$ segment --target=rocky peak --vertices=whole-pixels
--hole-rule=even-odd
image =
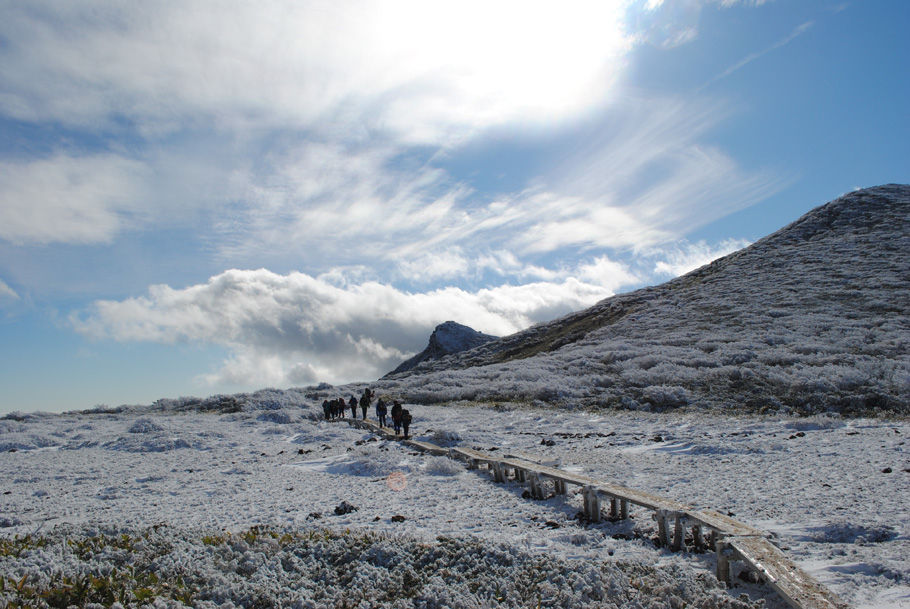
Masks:
[[[494,336],[482,333],[462,324],[452,321],[447,321],[437,326],[432,333],[427,346],[423,351],[399,365],[396,369],[389,373],[391,375],[413,369],[419,364],[425,361],[439,359],[448,355],[468,350],[498,338]]]

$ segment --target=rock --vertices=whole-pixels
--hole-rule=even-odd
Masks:
[[[404,362],[386,376],[393,375],[411,370],[424,361],[436,360],[446,356],[468,350],[499,338],[485,334],[453,321],[448,321],[437,326],[431,335],[427,346],[423,351]]]
[[[391,518],[392,523],[393,522],[397,522],[395,523],[403,522],[407,519],[404,516],[400,515],[396,515]]]
[[[885,468],[881,470],[881,472],[887,474],[892,473],[892,468],[888,467]]]
[[[350,513],[360,509],[345,501],[342,501],[339,505],[334,508],[334,513],[337,515],[342,515]]]
[[[761,584],[765,583],[764,578],[759,574],[753,570],[749,569],[744,569],[738,574],[738,578],[743,581],[752,584]]]

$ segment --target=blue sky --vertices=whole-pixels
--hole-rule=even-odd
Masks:
[[[775,231],[809,210],[852,189],[909,180],[909,3],[901,1],[606,1],[569,3],[517,2],[275,2],[1,3],[0,10],[0,411],[61,410],[315,383],[376,379],[423,346],[434,325],[451,319],[500,336],[594,303],[610,295],[667,280]]]

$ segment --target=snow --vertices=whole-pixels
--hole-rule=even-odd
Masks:
[[[713,582],[713,554],[675,553],[654,547],[656,528],[647,511],[634,509],[630,522],[587,524],[576,519],[582,500],[576,492],[538,502],[521,497],[525,488],[514,481],[496,485],[486,471],[469,471],[453,460],[418,453],[399,443],[382,440],[342,422],[321,421],[320,395],[272,390],[269,401],[241,407],[219,398],[229,412],[191,410],[183,401],[162,401],[155,407],[78,414],[17,416],[0,420],[0,536],[9,540],[26,534],[71,539],[107,530],[154,537],[172,549],[151,561],[165,574],[183,564],[210,593],[213,605],[250,603],[240,572],[287,606],[328,606],[339,585],[318,579],[318,560],[301,540],[267,544],[264,538],[244,548],[234,543],[203,545],[203,535],[241,534],[257,524],[303,536],[325,528],[339,536],[325,542],[325,552],[340,552],[355,542],[344,534],[377,535],[357,561],[360,582],[346,581],[347,590],[371,590],[370,581],[398,586],[381,556],[396,556],[421,576],[420,606],[487,606],[496,588],[469,591],[473,560],[489,566],[506,556],[511,567],[497,567],[484,584],[495,581],[517,599],[516,570],[533,567],[545,575],[551,606],[587,606],[612,588],[619,595],[644,593],[630,586],[629,572],[637,570],[655,596],[638,598],[639,606],[665,606],[671,596],[701,606],[740,606],[739,594],[766,601],[769,608],[783,606],[766,587],[743,582],[723,593]],[[738,520],[769,532],[790,557],[856,608],[910,607],[910,470],[905,443],[910,427],[904,420],[727,416],[703,413],[597,412],[522,408],[500,405],[406,406],[414,416],[417,438],[490,451],[517,451],[587,475],[733,515]],[[52,543],[21,556],[0,555],[0,575],[11,578],[82,568]],[[436,579],[415,556],[422,556],[435,547],[454,579]],[[278,565],[294,563],[298,580],[317,582],[303,592]],[[334,510],[344,501],[358,509],[338,516]]]

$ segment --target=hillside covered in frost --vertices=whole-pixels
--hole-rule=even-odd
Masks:
[[[379,389],[425,403],[458,400],[521,401],[560,405],[660,410],[690,406],[758,412],[807,414],[830,411],[852,416],[910,412],[910,255],[910,185],[886,185],[852,192],[816,209],[790,225],[744,249],[662,285],[609,298],[588,309],[449,357],[423,362],[411,370],[384,377]]]

